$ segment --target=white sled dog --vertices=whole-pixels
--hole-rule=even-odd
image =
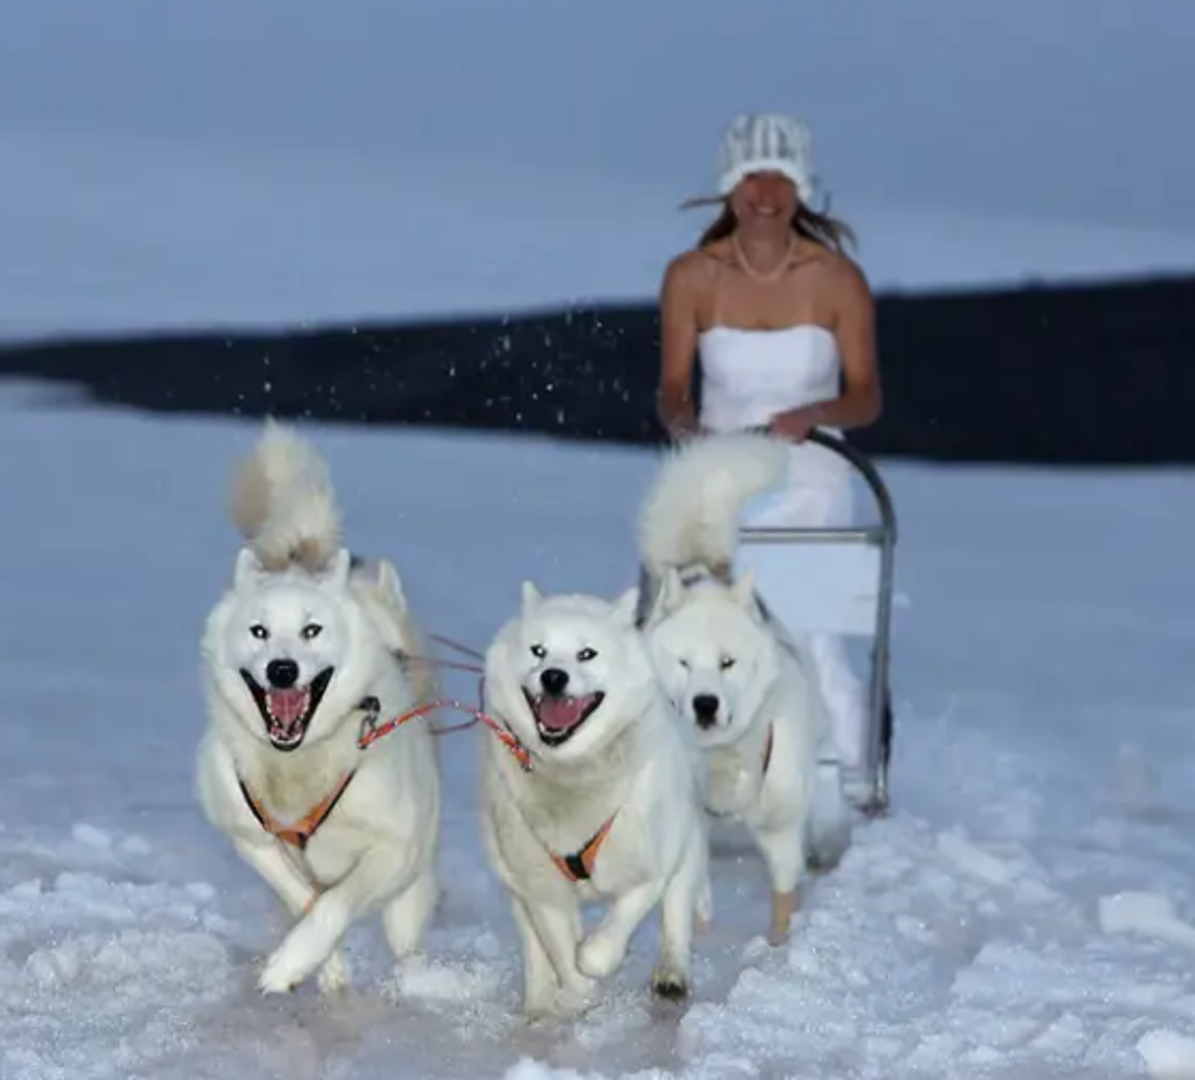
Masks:
[[[528,1018],[581,1013],[591,1003],[599,982],[621,968],[633,933],[658,904],[662,915],[659,953],[650,984],[656,996],[680,1000],[690,992],[692,932],[711,918],[706,827],[703,804],[704,763],[699,748],[662,693],[634,619],[639,594],[634,588],[615,603],[580,594],[543,596],[531,582],[524,584],[521,611],[500,630],[486,652],[484,709],[513,736],[516,753],[500,739],[486,735],[482,753],[482,835],[492,867],[508,888],[523,954],[523,1009]],[[585,935],[582,904],[608,901],[602,920]]]
[[[370,722],[403,715],[433,691],[427,671],[409,670],[407,661],[418,654],[417,631],[393,564],[383,560],[375,571],[358,562],[341,543],[339,514],[326,464],[313,448],[286,428],[268,421],[262,439],[235,479],[232,516],[246,543],[236,559],[234,581],[206,619],[201,652],[209,722],[197,756],[197,792],[206,815],[277,894],[297,922],[260,971],[258,985],[263,993],[291,991],[318,968],[318,985],[325,994],[347,987],[351,976],[339,942],[354,920],[379,907],[387,941],[400,960],[419,948],[437,900],[435,856],[440,816],[440,784],[433,738],[423,716],[412,720],[363,750],[357,741]]]
[[[842,788],[840,767],[824,702],[798,643],[769,613],[757,595],[753,573],[736,576],[732,569],[738,545],[739,515],[747,500],[779,483],[788,469],[788,443],[763,435],[733,434],[704,437],[688,444],[667,458],[643,506],[639,524],[640,554],[645,580],[640,616],[659,678],[679,711],[692,723],[709,764],[708,812],[744,822],[764,858],[771,880],[772,908],[768,941],[777,945],[788,936],[801,877],[807,865],[834,865],[850,842],[851,818]]]

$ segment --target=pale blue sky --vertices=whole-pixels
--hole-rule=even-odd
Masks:
[[[5,0],[0,6],[0,133],[49,127],[97,132],[157,129],[181,140],[249,141],[258,149],[312,138],[329,147],[437,159],[462,172],[501,158],[532,164],[569,160],[601,172],[648,177],[686,195],[708,183],[717,134],[739,108],[792,108],[811,119],[821,170],[844,199],[1195,230],[1195,148],[1189,111],[1195,99],[1195,3],[1187,0],[596,0],[345,0],[339,3],[122,0]]]

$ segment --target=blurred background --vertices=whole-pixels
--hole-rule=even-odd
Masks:
[[[695,240],[706,212],[677,210],[683,198],[711,190],[718,136],[739,110],[793,110],[809,119],[824,190],[861,237],[858,255],[882,301],[879,332],[890,393],[885,421],[859,438],[872,451],[916,456],[1054,461],[1191,460],[1195,445],[1172,411],[1195,387],[1185,352],[1194,336],[1190,279],[1195,260],[1195,153],[1182,133],[1195,79],[1187,54],[1195,17],[1174,0],[1133,4],[1008,0],[998,5],[752,0],[732,4],[615,0],[598,5],[454,0],[434,5],[363,0],[349,5],[215,0],[199,5],[8,0],[0,17],[0,347],[0,371],[69,374],[109,397],[154,407],[263,411],[541,430],[560,435],[639,440],[653,438],[654,297],[666,259]],[[69,353],[25,352],[17,345],[68,338]],[[133,349],[122,341],[150,332],[174,338]]]

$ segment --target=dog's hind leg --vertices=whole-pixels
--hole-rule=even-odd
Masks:
[[[387,903],[382,913],[383,929],[388,943],[396,958],[401,961],[418,952],[422,947],[424,938],[434,912],[439,895],[438,883],[434,865],[429,865],[404,892],[400,893]]]
[[[767,942],[774,946],[781,944],[787,939],[790,930],[791,920],[799,899],[798,886],[806,858],[803,828],[799,824],[795,827],[756,831],[755,838],[768,869],[772,889],[771,906],[771,918]]]
[[[814,871],[824,872],[836,868],[852,843],[852,826],[851,811],[843,789],[840,766],[837,759],[819,759],[815,776],[807,826],[808,868]]]

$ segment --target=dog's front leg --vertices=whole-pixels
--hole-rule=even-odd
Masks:
[[[319,893],[318,888],[302,874],[291,859],[273,842],[266,845],[250,843],[234,837],[234,846],[243,860],[254,869],[271,886],[291,915],[297,918],[303,916],[313,905]],[[320,987],[323,992],[331,993],[346,987],[351,979],[347,963],[339,950],[334,950],[329,955],[320,973]]]
[[[530,1019],[551,1015],[556,995],[561,985],[551,958],[548,953],[523,899],[512,891],[511,896],[511,911],[522,945],[523,971],[523,1012]]]
[[[521,903],[522,915],[527,921],[527,928],[551,966],[564,996],[564,1011],[578,1011],[585,1007],[594,989],[594,983],[577,967],[577,949],[583,929],[580,911],[574,903],[569,909],[549,902],[536,902],[527,897],[517,897],[515,903]],[[544,999],[538,997],[530,1002],[533,1015]],[[526,991],[525,998],[530,996],[531,987],[525,982]],[[525,979],[532,973],[525,971]]]
[[[316,889],[272,838],[268,843],[252,843],[234,834],[232,840],[235,849],[242,860],[258,873],[274,891],[292,915],[299,916],[316,898]]]
[[[631,936],[661,898],[664,882],[654,879],[643,884],[632,887],[614,899],[599,925],[579,947],[577,953],[577,965],[584,974],[595,979],[603,979],[614,973],[624,960]]]
[[[690,991],[692,938],[697,920],[708,916],[712,908],[707,839],[703,828],[698,828],[692,833],[680,864],[664,888],[661,904],[661,922],[658,959],[651,979],[652,991],[662,998],[679,1000],[687,996]]]
[[[411,884],[418,870],[412,853],[403,852],[390,845],[379,845],[367,849],[352,869],[339,883],[318,895],[305,916],[291,931],[267,961],[259,979],[259,988],[266,993],[287,992],[297,986],[318,966],[329,958],[352,922],[388,896],[400,892]]]

